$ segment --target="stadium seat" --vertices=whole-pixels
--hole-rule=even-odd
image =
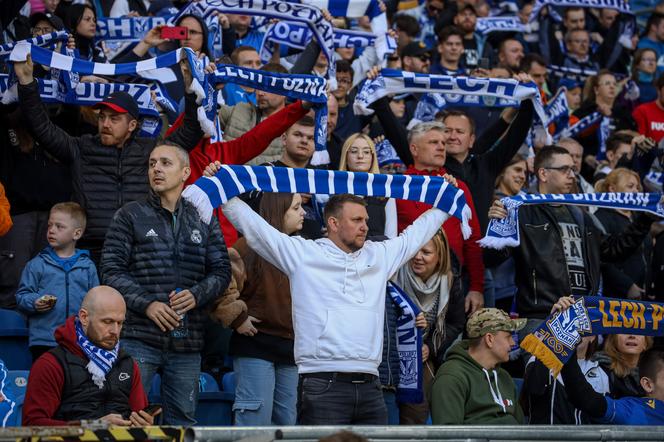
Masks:
[[[161,403],[161,376],[157,373],[153,377],[150,389],[148,393],[148,403],[153,404]]]
[[[524,381],[523,378],[513,378],[513,380],[517,389],[517,398],[519,397],[523,384]]]
[[[199,379],[199,395],[196,414],[197,425],[204,426],[228,426],[232,425],[232,405],[234,401],[234,394],[220,391],[218,383],[210,374],[202,372]]]
[[[5,387],[9,396],[12,397],[15,404],[13,411],[6,423],[6,427],[16,427],[21,426],[21,417],[29,373],[29,370],[10,370],[9,369]]]
[[[236,384],[235,373],[233,372],[228,372],[223,375],[222,380],[222,391],[224,391],[230,393],[234,395],[235,391]]]
[[[32,360],[28,347],[28,329],[27,324],[23,316],[14,310],[0,309],[0,357],[5,363],[9,370],[28,370],[31,368]]]

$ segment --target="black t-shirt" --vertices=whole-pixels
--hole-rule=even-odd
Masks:
[[[567,264],[572,295],[584,296],[588,294],[588,281],[583,253],[583,236],[580,228],[566,206],[553,206],[551,207],[556,217],[561,236],[565,257]]]
[[[480,56],[476,39],[472,38],[470,39],[463,39],[464,51],[464,60],[463,67],[471,69],[477,67],[479,63]]]

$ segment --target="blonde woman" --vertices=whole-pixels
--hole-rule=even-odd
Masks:
[[[637,299],[645,299],[645,290],[650,285],[651,277],[651,259],[653,244],[651,236],[646,236],[642,244],[623,260],[618,262],[604,263],[602,267],[603,285],[603,294],[608,297]],[[642,188],[639,176],[636,172],[625,168],[617,168],[611,172],[602,180],[597,183],[596,187],[599,192],[641,192]],[[630,211],[618,209],[599,208],[595,214],[607,235],[619,234],[625,231],[631,223],[633,215]]]
[[[440,229],[428,243],[424,245],[412,259],[397,272],[393,279],[410,297],[424,314],[427,324],[423,334],[423,386],[426,400],[419,404],[400,404],[400,423],[406,425],[424,424],[429,414],[430,405],[426,398],[430,395],[431,386],[437,370],[442,362],[445,352],[462,331],[465,325],[464,297],[461,291],[460,279],[455,276],[459,273],[459,263],[450,248],[444,231]]]
[[[375,145],[370,137],[362,133],[356,133],[349,136],[342,147],[339,168],[342,171],[380,173]],[[365,197],[367,204],[366,208],[369,216],[368,228],[369,226],[368,238],[382,237],[393,238],[397,236],[397,221],[396,204],[394,199],[383,198],[379,197]]]
[[[603,351],[595,354],[593,360],[599,362],[600,366],[606,373],[609,379],[609,396],[614,399],[630,396],[639,397],[645,394],[640,384],[640,378],[637,366],[641,354],[653,346],[653,338],[639,335],[617,334],[607,336],[604,345]]]

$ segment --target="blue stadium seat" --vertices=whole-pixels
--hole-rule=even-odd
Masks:
[[[235,373],[233,372],[228,372],[223,375],[222,380],[222,391],[224,391],[230,393],[234,395],[235,391],[236,384]]]
[[[161,403],[161,378],[158,373],[153,376],[150,390],[148,393],[148,402],[151,404],[156,404]]]
[[[199,395],[196,414],[197,425],[206,426],[228,426],[232,425],[232,405],[234,401],[234,394],[227,392],[220,392],[218,382],[208,373],[202,372],[199,379]]]
[[[7,427],[16,427],[21,426],[21,421],[22,409],[25,397],[25,393],[27,388],[27,382],[29,374],[29,370],[10,370],[9,369],[5,387],[8,395],[12,397],[15,403],[15,407],[6,424]]]
[[[31,368],[32,360],[28,347],[28,329],[27,324],[23,316],[14,310],[0,309],[0,357],[5,363],[8,369],[13,370],[28,370]]]
[[[513,380],[516,386],[517,390],[517,399],[519,396],[523,385],[524,379],[522,378],[513,378]]]

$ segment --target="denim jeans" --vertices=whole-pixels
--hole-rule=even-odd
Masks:
[[[380,381],[376,378],[373,382],[356,383],[300,376],[298,388],[298,424],[303,425],[387,425],[388,419]]]
[[[235,400],[233,407],[236,426],[296,425],[297,392],[298,376],[296,365],[276,364],[262,359],[245,357],[235,357],[233,363],[236,376]]]
[[[121,348],[135,360],[141,372],[142,384],[147,395],[150,390],[152,380],[156,372],[161,368],[161,393],[164,425],[192,426],[196,424],[195,413],[198,396],[198,387],[200,372],[201,357],[199,353],[181,353],[161,350],[150,346],[136,339],[122,339]]]

